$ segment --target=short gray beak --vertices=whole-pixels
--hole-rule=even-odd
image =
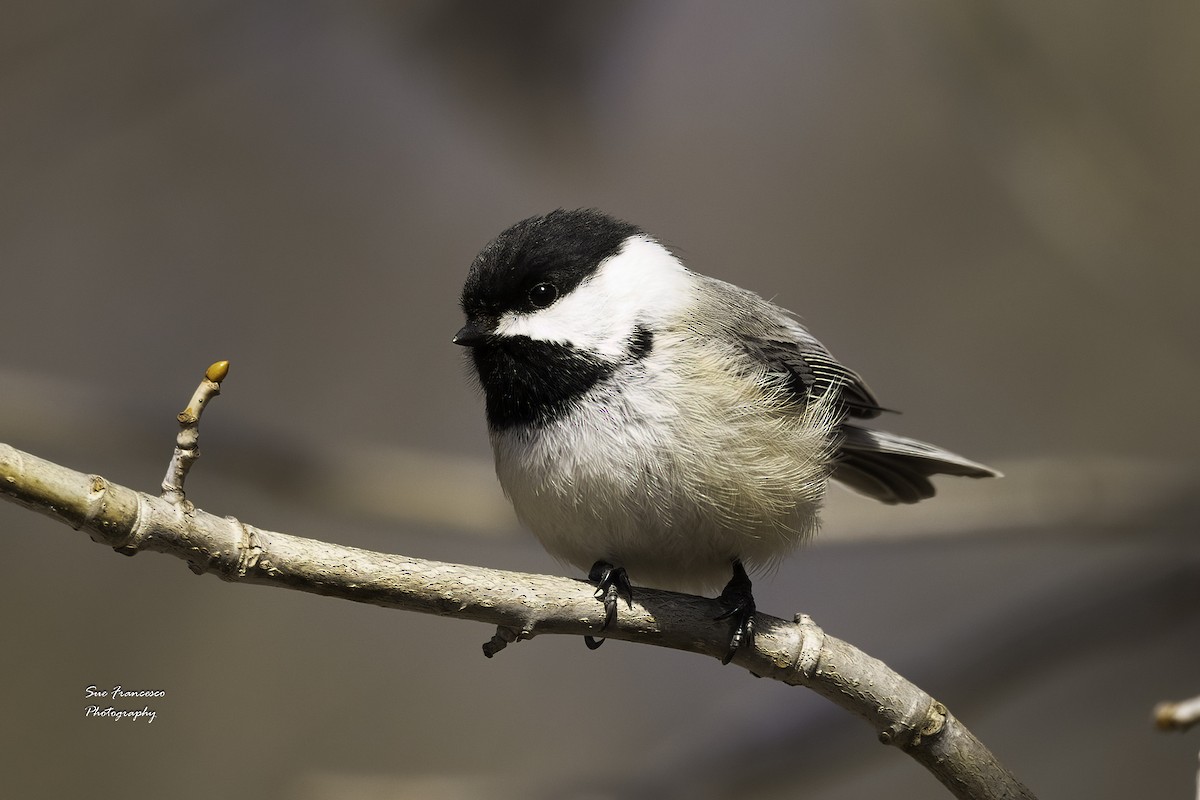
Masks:
[[[454,344],[467,347],[474,347],[482,344],[489,338],[490,333],[482,328],[477,323],[471,322],[467,322],[455,335],[452,340]]]

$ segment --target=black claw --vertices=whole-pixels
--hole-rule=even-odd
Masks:
[[[603,602],[605,611],[605,619],[600,631],[607,629],[616,619],[618,599],[624,598],[628,607],[632,608],[633,589],[625,569],[601,560],[594,564],[588,574],[588,580],[597,583],[595,597]],[[592,650],[597,649],[606,640],[585,635],[585,645]]]
[[[734,619],[735,627],[726,654],[722,660],[722,664],[728,665],[738,650],[744,643],[749,644],[753,639],[756,605],[752,595],[752,584],[740,560],[734,560],[733,565],[733,576],[717,600],[728,609],[714,620]]]

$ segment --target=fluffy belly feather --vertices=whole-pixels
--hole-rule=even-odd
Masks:
[[[552,555],[586,572],[597,559],[625,567],[636,584],[689,591],[714,590],[730,579],[732,561],[739,558],[750,570],[768,567],[814,533],[826,483],[832,419],[821,403],[799,411],[778,410],[762,395],[746,397],[746,384],[718,385],[710,380],[684,383],[708,389],[704,397],[684,397],[680,391],[657,391],[645,382],[626,382],[625,394],[597,394],[584,399],[576,411],[547,426],[511,428],[492,434],[497,474],[518,515]],[[681,411],[706,403],[705,425]]]

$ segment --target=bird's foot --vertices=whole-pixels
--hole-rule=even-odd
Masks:
[[[722,664],[728,665],[741,645],[752,643],[756,605],[752,595],[752,583],[739,559],[733,563],[733,576],[717,600],[728,609],[714,620],[734,619],[735,627],[726,654],[722,660]]]
[[[631,609],[633,590],[625,569],[621,567],[616,567],[606,561],[597,561],[589,571],[588,580],[597,583],[595,597],[603,602],[605,611],[605,620],[601,627],[602,632],[616,619],[618,599],[623,598]],[[585,636],[585,645],[593,650],[599,647],[606,639]]]

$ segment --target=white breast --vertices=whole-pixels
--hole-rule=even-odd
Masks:
[[[795,408],[785,390],[763,389],[767,376],[741,376],[733,366],[746,367],[735,354],[704,348],[698,358],[681,362],[664,354],[696,351],[682,346],[692,333],[683,320],[656,331],[654,351],[645,359],[622,366],[613,380],[593,389],[573,412],[543,427],[512,428],[492,434],[497,473],[518,514],[552,555],[585,571],[598,559],[626,568],[635,584],[696,591],[715,589],[729,580],[732,560],[740,559],[749,569],[767,567],[813,533],[827,478],[833,416],[827,403],[812,403],[805,409]]]

